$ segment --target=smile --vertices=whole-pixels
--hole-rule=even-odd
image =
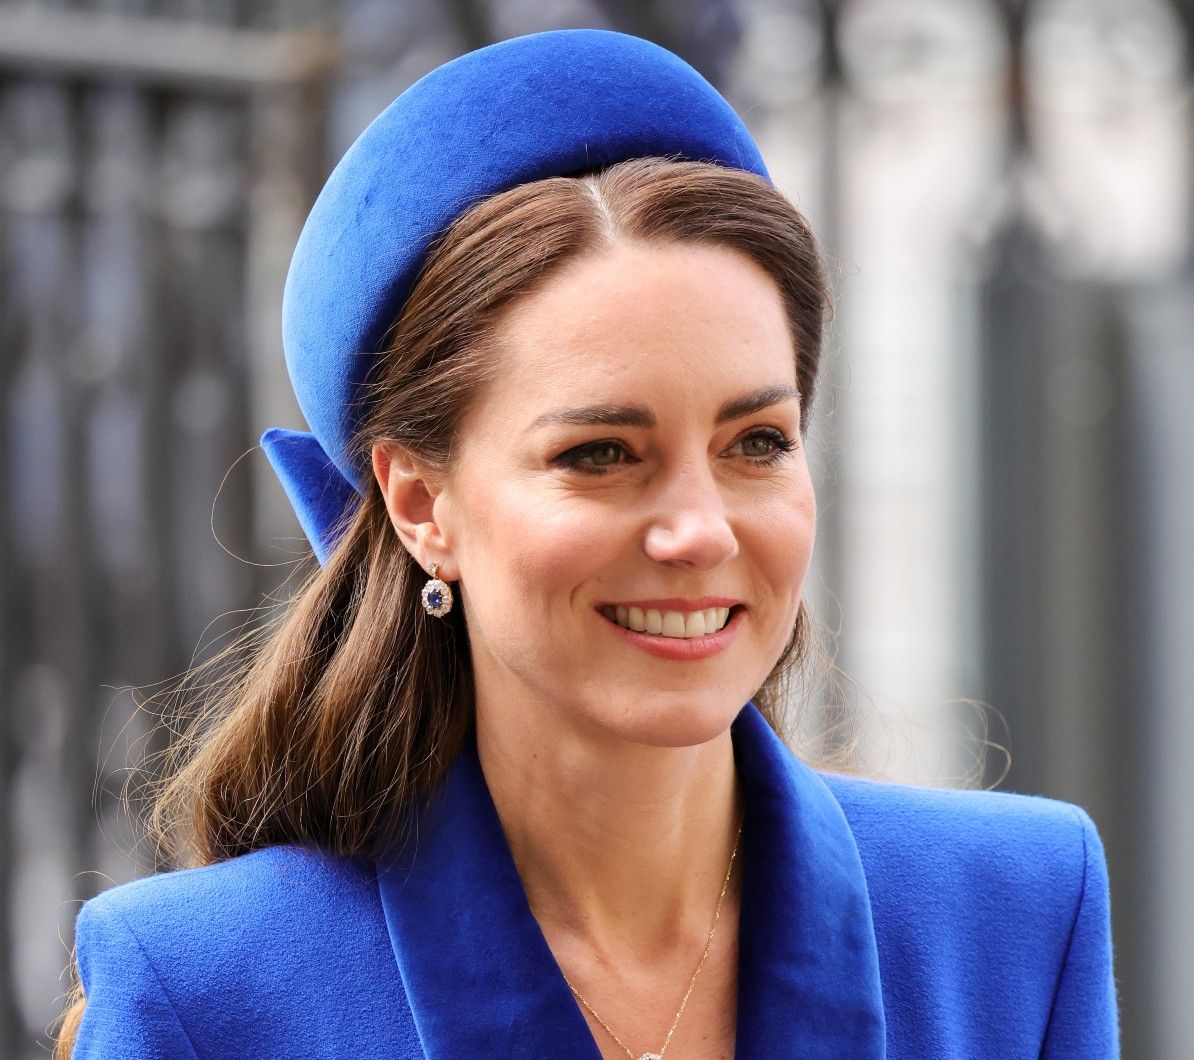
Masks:
[[[608,619],[624,629],[672,639],[691,639],[713,634],[726,627],[733,609],[729,607],[713,607],[686,612],[614,605],[604,605],[598,609]]]

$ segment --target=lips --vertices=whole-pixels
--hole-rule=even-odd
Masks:
[[[746,609],[741,603],[724,608],[728,612],[728,621],[711,632],[698,632],[696,624],[698,614],[703,627],[706,609],[673,613],[673,630],[681,614],[685,617],[684,635],[650,632],[646,629],[637,631],[619,623],[617,619],[617,612],[620,606],[624,608],[629,622],[631,606],[608,604],[597,608],[611,633],[629,645],[658,658],[681,662],[693,662],[712,657],[727,649],[733,642],[746,617]],[[640,611],[645,626],[649,611],[656,611],[661,627],[665,613],[656,608],[639,609],[635,605],[634,610]],[[723,607],[713,607],[715,620],[719,617]],[[693,623],[693,635],[689,635],[689,620]],[[608,612],[613,609],[613,618]]]

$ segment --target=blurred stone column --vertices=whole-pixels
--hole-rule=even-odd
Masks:
[[[970,251],[963,234],[992,192],[1004,146],[1003,84],[1007,49],[994,11],[984,0],[851,0],[843,5],[838,28],[846,86],[838,167],[841,203],[838,322],[840,395],[837,584],[843,623],[841,666],[863,686],[856,708],[862,743],[859,765],[898,779],[927,783],[965,783],[976,779],[970,729],[983,721],[966,699],[979,691],[980,634],[976,604],[979,555],[976,498],[978,474],[977,375]]]

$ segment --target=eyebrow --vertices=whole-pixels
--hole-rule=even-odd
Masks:
[[[614,426],[654,428],[657,420],[646,406],[633,405],[598,404],[561,409],[542,414],[532,423],[530,429],[548,425],[562,424],[585,426]],[[715,417],[715,425],[720,425],[752,414],[786,401],[799,398],[799,391],[789,384],[778,384],[761,388],[731,400],[721,406]]]

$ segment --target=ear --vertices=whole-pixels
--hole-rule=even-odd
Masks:
[[[381,490],[391,522],[406,549],[425,571],[434,563],[439,564],[438,576],[444,580],[456,580],[455,560],[447,536],[435,517],[435,500],[442,490],[442,484],[434,474],[397,443],[382,441],[372,446],[372,468]]]

